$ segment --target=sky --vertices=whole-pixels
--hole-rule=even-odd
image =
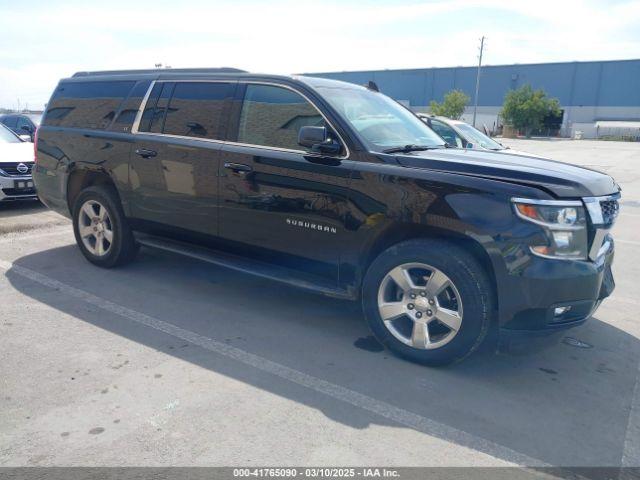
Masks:
[[[173,67],[208,67],[231,66],[255,72],[280,74],[360,70],[467,66],[476,64],[480,36],[487,36],[483,63],[490,65],[563,61],[581,61],[640,58],[640,0],[589,1],[567,0],[437,0],[425,1],[343,0],[309,1],[301,0],[169,1],[157,0],[49,1],[31,0],[27,3],[10,0],[0,1],[0,107],[42,109],[58,80],[77,71],[137,68],[152,68],[159,63]]]

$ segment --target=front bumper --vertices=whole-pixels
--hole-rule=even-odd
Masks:
[[[0,202],[7,201],[23,200],[36,199],[37,197],[36,191],[33,185],[33,180],[31,175],[26,176],[0,176]],[[31,182],[32,188],[26,188],[22,187],[22,184],[26,184],[26,182]]]
[[[500,325],[500,336],[546,336],[582,324],[593,314],[603,300],[611,294],[615,287],[611,267],[614,256],[614,245],[612,237],[607,237],[608,247],[595,261],[579,261],[551,260],[530,256],[530,264],[515,275],[509,275],[511,293],[518,301],[511,304],[512,312]]]

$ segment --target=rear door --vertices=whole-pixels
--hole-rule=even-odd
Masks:
[[[332,281],[337,281],[341,246],[346,235],[347,189],[351,170],[344,145],[341,153],[333,157],[311,154],[297,144],[298,132],[302,126],[327,126],[332,136],[336,135],[321,112],[300,92],[283,85],[250,83],[238,85],[237,128],[231,133],[229,142],[224,145],[220,164],[220,237],[242,244],[242,254],[253,254],[264,260],[271,261],[321,276]]]
[[[136,135],[136,140],[131,157],[132,214],[144,230],[160,233],[174,231],[179,235],[189,232],[218,235],[218,185],[217,176],[221,145],[226,133],[228,113],[235,88],[235,82],[197,81],[178,81],[174,82],[156,82],[146,103]]]

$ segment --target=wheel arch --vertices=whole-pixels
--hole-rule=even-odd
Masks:
[[[92,186],[103,186],[110,187],[117,196],[118,201],[120,202],[120,197],[116,183],[108,172],[101,168],[93,169],[81,167],[76,167],[70,172],[67,180],[66,195],[67,203],[70,213],[73,214],[73,207],[76,199],[81,192],[85,189]]]
[[[405,241],[426,238],[432,238],[442,240],[456,245],[468,252],[476,259],[487,273],[493,290],[495,310],[499,309],[499,298],[497,280],[494,265],[489,255],[480,242],[470,236],[457,232],[428,225],[410,224],[390,226],[379,234],[362,253],[361,260],[362,269],[361,276],[362,281],[371,263],[384,251],[392,246]]]

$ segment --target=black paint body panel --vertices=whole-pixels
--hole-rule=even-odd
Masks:
[[[331,157],[235,143],[239,104],[237,97],[228,104],[229,123],[224,141],[215,141],[109,130],[94,130],[46,126],[46,115],[38,135],[38,162],[33,174],[41,199],[51,208],[69,217],[67,191],[71,173],[88,170],[108,175],[118,191],[125,212],[135,229],[286,266],[315,276],[324,286],[328,282],[356,299],[368,264],[379,252],[398,241],[421,236],[436,236],[460,243],[481,261],[495,284],[499,323],[505,328],[543,330],[549,326],[545,316],[552,306],[569,302],[595,303],[599,298],[604,274],[613,253],[603,262],[550,260],[532,256],[528,247],[542,236],[542,228],[516,217],[511,202],[511,197],[550,199],[605,195],[618,192],[617,184],[606,174],[562,163],[501,153],[448,149],[393,155],[368,152],[347,125],[313,88],[329,80],[235,74],[172,73],[116,75],[138,81],[171,80],[266,82],[287,86],[308,97],[331,123],[348,149],[348,156]],[[158,154],[148,159],[134,153],[143,147]],[[93,81],[78,76],[62,82]],[[245,171],[235,170],[228,165],[246,165]]]

